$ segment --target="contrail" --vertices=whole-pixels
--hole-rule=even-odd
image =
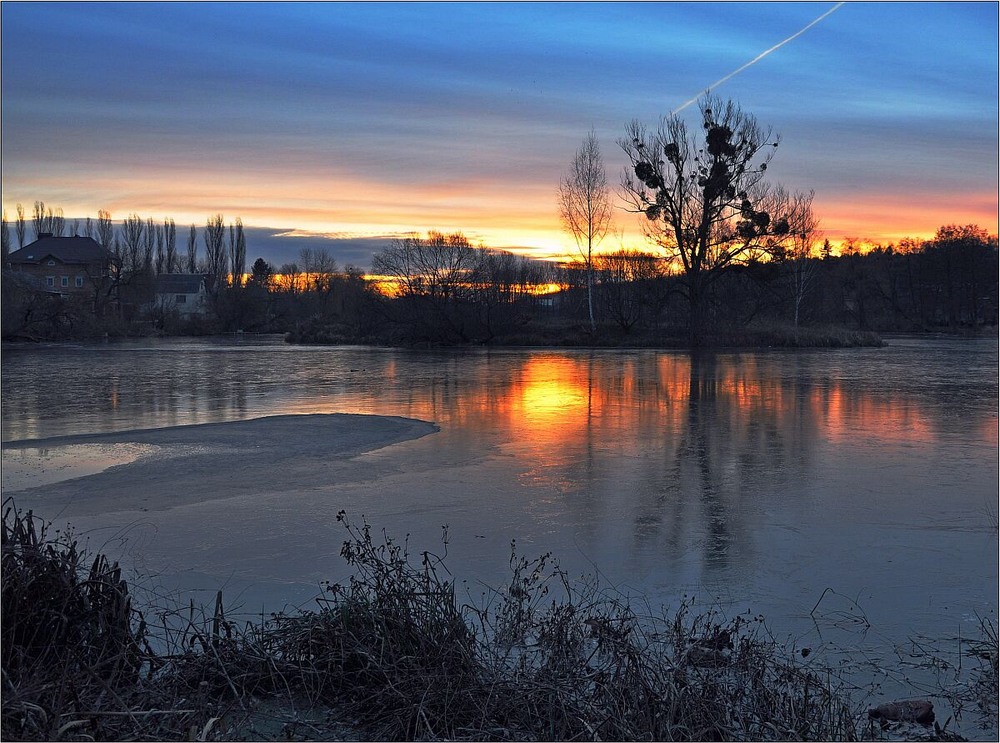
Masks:
[[[708,90],[714,89],[783,46],[801,35],[845,4],[843,1],[837,3],[832,7],[798,31],[761,53],[745,64],[721,78],[710,86]],[[689,100],[673,111],[671,115],[678,113],[698,100],[702,95],[701,94]]]

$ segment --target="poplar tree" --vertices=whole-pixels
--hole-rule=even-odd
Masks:
[[[195,225],[191,223],[189,231],[187,245],[187,258],[186,267],[187,273],[192,274],[197,273],[198,268],[197,263],[197,229]]]
[[[24,208],[22,204],[18,203],[15,208],[16,213],[15,224],[15,232],[17,236],[19,249],[24,247],[26,232],[26,221]]]
[[[227,281],[228,267],[228,258],[225,248],[226,229],[222,214],[216,214],[207,220],[203,236],[205,246],[208,271],[214,279],[213,293],[217,295],[222,286]]]
[[[588,312],[592,331],[596,330],[593,306],[593,251],[606,236],[612,217],[611,193],[607,181],[605,169],[597,137],[592,130],[584,139],[559,187],[560,216],[564,229],[571,234],[585,263],[587,279]]]

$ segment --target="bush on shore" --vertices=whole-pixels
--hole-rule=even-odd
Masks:
[[[687,603],[672,613],[641,610],[586,583],[571,582],[546,555],[530,560],[512,550],[510,582],[475,606],[460,602],[445,564],[447,535],[442,556],[424,552],[411,559],[407,545],[373,537],[368,523],[356,526],[339,514],[348,536],[340,553],[354,570],[346,585],[329,585],[316,610],[281,613],[244,627],[226,618],[220,593],[212,614],[134,608],[118,567],[100,556],[89,562],[68,533],[52,533],[34,516],[7,503],[3,527],[3,738],[9,740],[183,739],[196,740],[371,738],[384,740],[439,739],[492,740],[855,740],[885,735],[832,672],[782,648],[769,637],[761,617],[727,620],[711,612],[695,614]],[[994,690],[996,631],[992,634]]]

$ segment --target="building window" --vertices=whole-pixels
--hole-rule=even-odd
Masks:
[[[47,263],[48,266],[53,266],[55,265],[55,261],[53,259],[49,259]]]
[[[47,287],[53,288],[55,285],[55,277],[53,276],[47,276],[46,279],[46,283]]]
[[[69,277],[67,276],[62,276],[61,279],[61,287],[66,288],[68,288],[69,284]]]
[[[176,294],[175,297],[175,304],[185,304],[187,300],[187,295],[183,294]]]
[[[75,279],[75,284],[76,288],[82,288],[84,285],[84,277],[82,276],[76,276]]]

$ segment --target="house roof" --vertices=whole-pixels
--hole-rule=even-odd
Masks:
[[[205,274],[158,274],[155,279],[155,292],[158,294],[196,294],[200,292],[206,279]]]
[[[50,235],[44,235],[33,242],[9,254],[8,262],[12,264],[39,264],[51,258],[66,264],[87,264],[111,260],[111,253],[89,237],[58,237]]]

